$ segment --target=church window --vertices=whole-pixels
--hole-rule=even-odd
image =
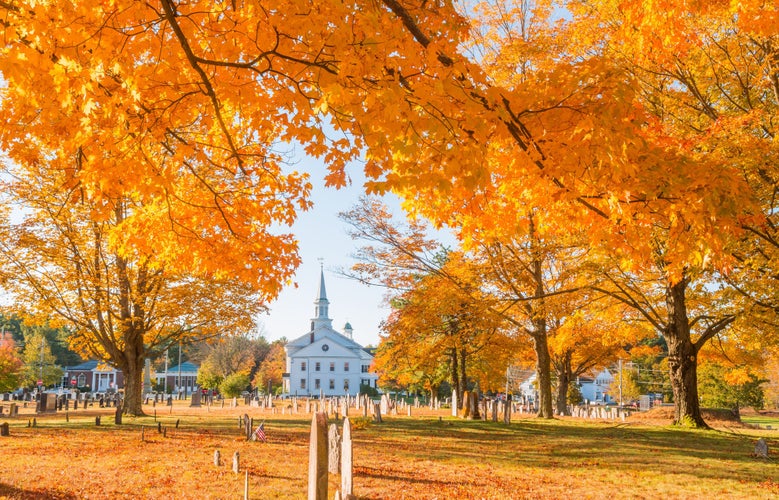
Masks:
[[[300,379],[300,389],[306,389],[306,379]]]
[[[83,373],[78,375],[78,386],[80,387],[84,387],[86,384],[86,378],[84,374]]]
[[[344,371],[347,372],[349,371],[349,364],[350,363],[346,362],[344,364]]]
[[[330,362],[330,371],[333,372],[335,371],[335,362]]]
[[[315,365],[315,371],[320,371],[321,367],[321,366],[320,362],[316,362]]]
[[[349,381],[350,380],[346,379],[344,381],[344,387],[343,387],[345,392],[348,392],[349,388]]]
[[[329,382],[329,388],[330,390],[334,390],[335,388],[335,381],[334,379],[330,379]]]
[[[320,379],[315,379],[315,389],[320,389],[321,385],[320,383]]]
[[[364,373],[368,373],[369,365],[361,365],[361,372]]]
[[[301,363],[301,371],[306,371],[306,363],[307,362],[303,361]]]

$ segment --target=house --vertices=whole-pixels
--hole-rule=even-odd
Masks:
[[[197,389],[197,378],[199,367],[192,363],[187,361],[175,366],[168,368],[166,372],[157,372],[155,375],[157,381],[157,385],[163,385],[168,393],[176,393],[181,389],[185,394],[190,394]]]
[[[88,390],[94,392],[103,392],[116,390],[124,387],[124,377],[123,372],[105,363],[94,360],[91,360],[72,367],[66,367],[63,379],[63,385],[67,387],[75,387]]]
[[[615,401],[609,394],[610,389],[613,382],[614,378],[608,369],[604,369],[592,377],[580,376],[577,381],[580,388],[581,395],[583,400],[590,403],[607,403]]]
[[[361,384],[375,388],[379,376],[369,371],[374,355],[353,340],[353,329],[347,321],[341,334],[332,327],[332,320],[328,316],[329,302],[327,298],[323,270],[321,270],[319,290],[315,302],[315,313],[310,325],[308,332],[286,344],[286,371],[283,375],[283,390],[285,394],[303,396],[319,395],[332,396],[349,394],[354,395],[359,393]]]

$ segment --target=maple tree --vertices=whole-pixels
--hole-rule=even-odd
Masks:
[[[271,343],[270,348],[266,356],[261,361],[252,381],[252,386],[261,391],[267,391],[270,383],[271,393],[277,388],[281,386],[283,381],[283,374],[286,370],[286,352],[284,347],[286,343],[286,339],[282,338]]]
[[[776,12],[762,13],[760,1],[695,6],[695,15],[670,1],[655,2],[652,7],[613,1],[564,3],[572,19],[562,20],[550,1],[456,5],[452,2],[324,2],[314,5],[203,1],[194,2],[109,0],[93,7],[52,2],[2,0],[0,67],[6,81],[0,140],[9,157],[27,169],[42,161],[66,174],[66,186],[80,186],[89,200],[129,194],[150,209],[136,212],[116,238],[123,253],[137,251],[180,270],[227,273],[275,292],[297,262],[292,239],[267,230],[275,224],[290,223],[296,209],[308,207],[306,175],[285,171],[278,142],[294,142],[328,163],[330,185],[346,183],[345,163],[364,155],[369,191],[394,191],[406,199],[405,208],[459,229],[466,245],[493,242],[495,230],[511,233],[524,213],[540,207],[553,211],[558,227],[577,227],[594,247],[621,248],[630,267],[651,268],[658,260],[653,230],[664,227],[662,265],[671,303],[668,335],[677,387],[680,417],[696,411],[689,391],[692,349],[682,309],[689,269],[722,264],[734,229],[742,224],[741,215],[759,214],[750,185],[719,144],[734,122],[754,131],[768,121],[751,112],[729,121],[712,120],[711,108],[730,106],[732,94],[700,102],[686,115],[678,87],[694,97],[699,86],[665,79],[659,93],[645,93],[644,78],[655,70],[646,57],[681,56],[705,62],[707,54],[694,51],[699,23],[738,14],[737,22],[773,55],[768,38]],[[694,116],[696,136],[678,134],[682,116]],[[712,79],[708,88],[729,88],[736,79]],[[628,65],[612,49],[644,57]],[[110,209],[98,204],[95,216],[106,217]],[[754,67],[767,68],[772,57],[762,57]]]
[[[60,383],[62,381],[63,371],[61,367],[56,364],[56,359],[52,353],[50,345],[46,341],[42,333],[35,331],[28,331],[24,339],[25,344],[22,354],[23,367],[20,376],[22,385],[26,387],[35,387],[39,381],[45,387]]]
[[[243,282],[217,276],[205,277],[177,272],[161,267],[143,254],[120,255],[112,237],[122,231],[122,224],[127,215],[145,208],[125,198],[115,199],[111,205],[112,219],[95,220],[94,212],[106,208],[82,200],[76,203],[68,203],[78,192],[60,190],[62,177],[58,171],[42,167],[37,178],[9,177],[4,181],[5,195],[25,206],[25,211],[3,222],[3,245],[0,249],[3,284],[12,295],[16,305],[41,318],[50,318],[71,326],[70,345],[84,355],[108,363],[124,372],[125,388],[124,412],[142,415],[142,375],[145,359],[158,357],[173,343],[247,331],[253,327],[252,315],[262,310],[262,299],[253,287]]]
[[[20,387],[22,363],[15,343],[10,333],[3,331],[0,335],[0,392],[7,392],[15,390]]]

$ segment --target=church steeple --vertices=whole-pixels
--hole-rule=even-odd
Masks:
[[[332,327],[332,321],[328,316],[328,310],[329,302],[326,295],[325,279],[324,278],[323,265],[321,265],[320,274],[320,281],[319,288],[315,302],[315,315],[312,321],[312,330],[316,329],[320,326]]]

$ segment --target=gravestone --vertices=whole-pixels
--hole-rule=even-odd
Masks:
[[[190,407],[200,407],[201,405],[201,393],[198,391],[194,391],[191,398]]]
[[[327,426],[327,417],[325,413],[318,412],[313,415],[311,425],[309,449],[308,492],[308,500],[328,500],[328,449]]]
[[[328,437],[328,471],[332,474],[338,474],[340,470],[341,454],[341,437],[337,425],[334,423],[329,426]]]
[[[341,440],[341,467],[340,471],[341,475],[341,492],[342,498],[351,500],[353,497],[353,482],[352,477],[353,471],[352,448],[351,424],[348,418],[344,418],[343,433]]]
[[[504,403],[504,407],[503,420],[504,424],[510,424],[511,418],[511,395],[509,394],[506,398],[506,402]]]
[[[243,421],[244,426],[244,430],[247,441],[251,440],[252,434],[252,421],[248,414],[244,414]]]
[[[754,456],[758,458],[769,458],[767,441],[763,438],[759,438],[756,443],[754,452]]]
[[[50,393],[41,393],[40,398],[38,405],[37,413],[56,413],[57,409],[57,403],[58,403],[56,394]]]
[[[379,403],[374,403],[374,418],[376,423],[382,423],[381,404]]]
[[[456,389],[453,389],[452,394],[451,410],[451,414],[454,418],[458,416],[458,397]]]
[[[95,419],[95,424],[96,426],[100,426],[101,424],[101,416],[96,416]]]
[[[213,462],[215,466],[219,466],[221,462],[220,458],[220,454],[219,450],[215,450],[213,457]]]
[[[233,456],[232,471],[236,474],[240,473],[239,472],[239,453],[240,452],[236,451]]]
[[[0,437],[6,437],[10,436],[9,424],[6,422],[2,423],[4,424],[0,424]]]

